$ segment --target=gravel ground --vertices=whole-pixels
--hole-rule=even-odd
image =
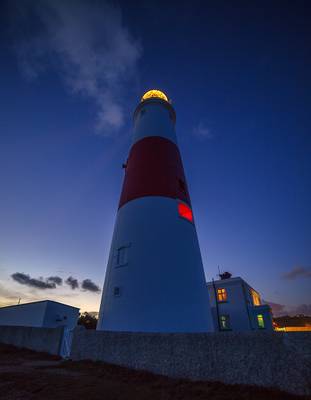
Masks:
[[[227,400],[257,400],[280,399],[284,400],[307,399],[307,397],[295,396],[278,391],[243,385],[227,385],[216,382],[195,382],[184,380],[178,380],[107,364],[88,361],[79,362],[63,361],[57,357],[0,344],[0,399],[9,400],[27,400],[34,399],[47,400],[51,399],[56,400],[82,399],[118,400],[132,399],[165,400],[172,399],[187,400],[192,399]]]

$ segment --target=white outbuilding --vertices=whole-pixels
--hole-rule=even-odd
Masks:
[[[231,274],[225,273],[221,275],[222,279],[214,281],[208,282],[207,285],[214,326],[216,331],[243,331],[260,330],[273,331],[273,326],[271,310],[270,305],[263,304],[259,293],[240,277],[231,278]]]
[[[48,300],[40,301],[4,307],[0,307],[0,326],[21,326],[34,327],[55,328],[63,326],[71,330],[77,325],[79,314],[79,308],[74,307],[54,301]]]

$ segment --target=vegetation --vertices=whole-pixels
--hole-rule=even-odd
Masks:
[[[273,317],[273,322],[275,323],[277,327],[281,328],[286,326],[287,327],[302,327],[311,326],[311,317],[309,316],[302,315],[298,315],[296,316],[285,316],[274,318]]]
[[[85,312],[81,314],[80,315],[78,321],[78,325],[82,325],[83,326],[87,329],[96,329],[98,319],[94,316],[88,313],[89,312]]]

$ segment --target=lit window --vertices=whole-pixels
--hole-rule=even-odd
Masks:
[[[181,217],[191,222],[193,222],[193,216],[192,211],[190,207],[184,203],[178,203],[178,212]]]
[[[227,330],[231,329],[230,322],[230,316],[228,315],[220,315],[220,329],[223,330]]]
[[[254,307],[255,306],[260,306],[261,304],[260,296],[259,295],[256,291],[252,290],[251,289],[251,294]]]
[[[257,317],[258,326],[260,329],[264,329],[265,328],[264,319],[262,314],[258,314]]]
[[[227,292],[225,288],[218,288],[217,291],[217,298],[219,302],[226,302],[227,300]]]

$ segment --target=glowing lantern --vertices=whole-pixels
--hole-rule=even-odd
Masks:
[[[169,101],[167,96],[161,91],[159,90],[153,89],[148,91],[142,96],[141,101],[143,101],[150,98],[159,98],[168,102]]]
[[[193,216],[192,211],[190,207],[184,203],[179,203],[178,206],[178,212],[181,217],[186,219],[187,220],[191,222],[193,222]]]

